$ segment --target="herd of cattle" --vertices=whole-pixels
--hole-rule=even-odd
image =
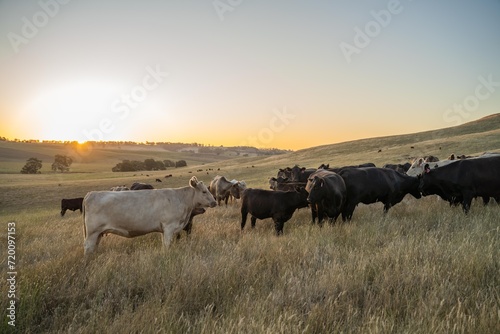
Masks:
[[[416,159],[412,164],[388,164],[380,168],[371,163],[335,168],[322,164],[319,168],[289,167],[279,170],[276,176],[269,179],[270,190],[248,188],[244,181],[230,180],[218,174],[208,186],[193,176],[186,187],[157,189],[148,184],[134,183],[130,188],[123,186],[114,187],[109,191],[91,191],[83,198],[63,199],[61,203],[61,216],[68,210],[80,210],[84,215],[85,254],[92,253],[97,247],[102,236],[111,233],[126,237],[134,237],[153,232],[163,232],[164,245],[168,246],[173,236],[185,229],[190,234],[193,217],[204,213],[206,207],[214,207],[233,198],[241,200],[241,230],[245,227],[248,214],[251,214],[251,226],[255,227],[257,219],[272,218],[277,235],[283,234],[284,223],[289,220],[297,209],[307,207],[311,209],[312,222],[321,225],[326,218],[333,223],[341,215],[343,221],[350,221],[358,203],[369,204],[382,201],[384,213],[401,201],[408,193],[418,200],[422,196],[437,195],[454,206],[461,204],[464,212],[468,213],[473,198],[480,197],[486,205],[492,197],[500,204],[500,153],[486,153],[477,157],[452,158],[440,161],[433,156]]]

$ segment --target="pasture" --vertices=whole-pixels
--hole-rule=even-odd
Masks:
[[[95,256],[88,262],[83,257],[83,225],[80,213],[68,211],[64,217],[59,215],[61,198],[81,197],[91,190],[105,190],[112,186],[140,181],[150,183],[159,188],[185,186],[192,175],[207,183],[217,174],[246,181],[249,187],[268,189],[267,177],[275,176],[278,168],[296,164],[313,168],[323,162],[345,165],[371,161],[379,166],[388,162],[402,162],[406,155],[416,154],[407,147],[419,144],[426,153],[444,156],[444,147],[454,147],[457,153],[473,154],[500,148],[498,133],[482,124],[477,131],[465,131],[439,136],[432,134],[428,141],[412,142],[402,136],[360,141],[315,148],[268,158],[242,158],[211,162],[172,170],[152,172],[150,176],[110,172],[111,166],[96,160],[80,165],[76,172],[62,174],[44,173],[38,175],[0,174],[0,202],[2,254],[6,254],[7,222],[16,222],[16,330],[25,333],[83,333],[100,332],[123,333],[357,333],[499,333],[500,327],[500,206],[493,203],[486,207],[476,199],[468,216],[432,195],[418,200],[408,196],[384,215],[381,204],[358,205],[351,223],[325,224],[323,228],[311,224],[310,210],[301,208],[285,225],[283,237],[275,237],[272,220],[258,221],[254,231],[248,225],[241,233],[239,203],[208,209],[205,214],[195,217],[191,237],[182,236],[165,250],[159,232],[129,240],[112,234],[104,237]],[[6,333],[13,328],[6,324],[7,286],[2,283],[0,300],[3,319],[0,332]],[[195,173],[196,168],[217,167],[221,171]],[[1,257],[2,279],[6,278],[7,258]],[[174,174],[172,178],[162,179],[168,173]],[[153,183],[157,176],[165,182]]]

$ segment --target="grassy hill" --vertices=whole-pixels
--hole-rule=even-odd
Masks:
[[[470,155],[478,155],[488,151],[500,151],[500,114],[494,114],[475,121],[458,126],[447,128],[410,134],[372,138],[315,147],[280,156],[274,159],[267,159],[262,162],[275,162],[282,161],[283,166],[295,163],[311,167],[316,167],[323,163],[330,163],[330,166],[339,166],[372,162],[379,166],[388,163],[406,162],[416,157],[427,155],[434,155],[444,160],[452,153]]]
[[[81,145],[73,145],[58,143],[33,143],[11,142],[0,142],[0,173],[18,173],[27,160],[31,157],[37,158],[43,161],[42,173],[51,172],[51,165],[56,154],[68,155],[72,157],[74,162],[71,168],[71,172],[89,172],[110,171],[112,167],[123,160],[135,160],[144,161],[145,159],[152,158],[156,160],[170,160],[175,161],[182,160],[186,160],[189,165],[200,165],[208,162],[221,161],[235,157],[228,154],[204,154],[189,152],[175,152],[166,150],[160,146],[140,145],[128,145],[114,146],[98,145],[92,146],[87,144]]]
[[[378,166],[392,162],[405,162],[424,155],[434,155],[444,160],[452,153],[459,154],[476,155],[489,151],[500,151],[500,114],[495,114],[459,126],[410,134],[371,138],[309,148],[278,156],[242,158],[232,155],[201,154],[190,152],[170,152],[158,146],[138,145],[116,147],[112,146],[77,147],[61,144],[28,143],[0,142],[0,173],[18,173],[28,158],[33,157],[41,159],[44,163],[42,172],[49,172],[55,154],[65,154],[73,157],[75,162],[72,167],[72,172],[105,172],[122,160],[143,160],[149,158],[160,160],[186,160],[190,166],[212,165],[237,166],[249,162],[253,165],[283,167],[293,164],[314,167],[323,163],[330,163],[331,167],[372,161]]]
[[[267,188],[268,177],[276,175],[277,168],[295,165],[317,167],[321,162],[339,166],[371,161],[379,166],[388,162],[404,162],[413,157],[431,154],[443,158],[452,153],[471,155],[500,150],[500,113],[461,126],[413,134],[366,139],[311,148],[277,156],[244,158],[208,156],[164,151],[156,147],[96,148],[76,161],[70,173],[48,173],[54,155],[69,152],[67,146],[0,142],[0,220],[15,224],[16,330],[25,333],[87,333],[96,332],[127,333],[408,333],[500,333],[500,206],[475,202],[468,215],[431,196],[417,200],[409,196],[384,215],[380,203],[358,206],[352,222],[319,227],[311,224],[310,210],[300,209],[285,225],[283,237],[276,237],[270,220],[258,221],[255,229],[240,230],[239,203],[208,209],[205,214],[195,217],[192,235],[187,239],[184,235],[165,250],[158,232],[132,239],[110,235],[103,238],[96,256],[87,262],[83,257],[82,215],[68,211],[64,217],[59,216],[61,198],[81,197],[91,190],[105,190],[114,185],[129,184],[136,181],[153,183],[157,188],[185,186],[194,174],[207,183],[217,174],[246,181],[249,186]],[[189,166],[165,171],[113,173],[110,168],[122,159],[146,159],[186,159]],[[26,159],[32,156],[42,159],[45,165],[41,175],[25,175],[18,173]],[[11,332],[5,317],[10,298],[2,297],[0,302],[4,315],[0,333]],[[3,224],[0,244],[7,245],[7,224]],[[8,296],[8,284],[1,284],[0,295]],[[0,259],[0,266],[7,269],[7,255]],[[163,182],[155,183],[154,178],[161,178]],[[165,174],[174,174],[165,180]]]

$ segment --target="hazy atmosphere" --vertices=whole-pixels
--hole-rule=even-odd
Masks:
[[[11,139],[108,140],[195,142],[214,145],[243,145],[297,149],[361,138],[414,132],[458,125],[499,111],[500,93],[500,1],[489,0],[475,1],[274,1],[212,0],[198,1],[83,1],[42,0],[38,1],[0,1],[0,16],[0,135]]]

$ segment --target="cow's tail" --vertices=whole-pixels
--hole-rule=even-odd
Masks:
[[[86,223],[85,219],[86,215],[86,204],[87,196],[85,196],[85,197],[82,204],[83,226],[83,234],[85,240],[86,236]]]

